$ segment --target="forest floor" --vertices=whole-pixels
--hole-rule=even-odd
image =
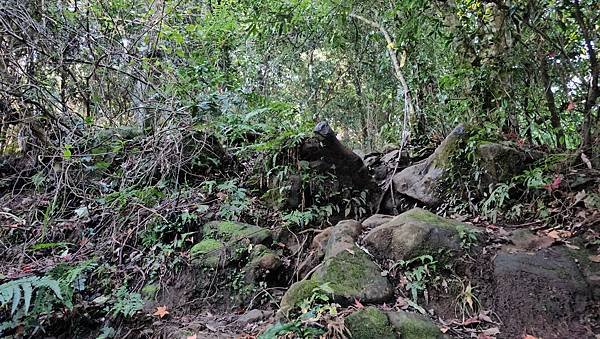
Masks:
[[[508,194],[491,194],[478,213],[454,208],[465,201],[449,195],[441,198],[446,205],[437,215],[414,207],[428,207],[413,197],[397,195],[399,216],[369,213],[358,204],[332,211],[331,207],[303,208],[287,214],[269,204],[269,195],[250,188],[254,168],[228,159],[217,146],[212,148],[222,162],[214,168],[187,169],[187,175],[204,172],[198,184],[167,187],[162,180],[133,189],[115,187],[108,172],[85,174],[85,159],[79,159],[77,172],[63,163],[42,167],[26,157],[2,158],[2,194],[0,204],[0,334],[10,337],[144,337],[185,338],[368,337],[378,333],[377,337],[540,338],[600,338],[600,171],[585,164],[574,165],[571,160],[562,163],[534,193],[520,189],[520,197],[509,201]],[[109,169],[121,176],[145,171],[134,154],[112,159]],[[308,210],[314,215],[326,211],[328,222],[316,227],[293,228]],[[377,160],[395,158],[393,151],[377,155]],[[424,157],[403,165],[403,170],[422,163]],[[511,197],[518,188],[509,177]],[[391,165],[387,169],[380,184],[388,180]],[[311,173],[307,178],[314,181],[322,174]],[[380,170],[371,162],[370,175]]]

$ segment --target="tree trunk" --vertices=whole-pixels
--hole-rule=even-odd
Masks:
[[[540,63],[540,73],[542,84],[544,88],[544,92],[548,109],[551,115],[550,120],[555,136],[556,140],[556,144],[559,149],[565,149],[564,137],[564,133],[562,129],[560,118],[556,105],[554,95],[552,91],[551,86],[552,86],[548,71],[548,64],[546,59],[544,55],[542,55]]]

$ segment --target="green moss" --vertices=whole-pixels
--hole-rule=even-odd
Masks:
[[[299,281],[291,285],[281,300],[280,309],[279,314],[285,317],[288,317],[290,311],[302,301],[311,297],[314,289],[318,287],[322,284],[319,280],[313,278],[313,279]]]
[[[398,330],[401,335],[401,338],[406,339],[433,339],[442,338],[443,336],[440,330],[434,323],[427,319],[416,314],[404,312],[388,312],[388,318],[392,326]]]
[[[218,233],[221,235],[234,235],[243,234],[246,228],[248,228],[243,225],[238,223],[236,223],[229,221],[223,221],[225,222],[220,222],[218,225]]]
[[[325,262],[322,273],[318,276],[322,281],[330,283],[330,287],[335,291],[336,295],[349,296],[359,294],[364,287],[370,283],[373,279],[372,275],[373,271],[370,266],[375,266],[366,253],[355,247],[354,255],[346,251],[342,252]]]
[[[209,238],[205,238],[200,242],[192,247],[190,251],[191,258],[193,263],[201,266],[208,267],[218,267],[221,257],[224,253],[224,247],[223,243],[217,240]]]
[[[442,227],[449,229],[455,229],[458,227],[463,227],[467,225],[450,219],[443,218],[433,213],[423,209],[419,208],[414,208],[401,214],[398,218],[404,221],[419,221],[424,223]]]
[[[391,327],[387,316],[385,313],[374,307],[367,307],[353,313],[345,319],[345,325],[352,335],[352,339],[388,338],[397,338],[392,327]]]
[[[200,242],[196,244],[191,248],[190,253],[192,257],[192,258],[198,255],[206,254],[207,253],[223,248],[224,245],[219,241],[214,239],[209,238],[205,238]]]
[[[155,298],[156,294],[160,288],[158,284],[146,284],[141,290],[141,292],[142,296],[146,299],[152,300]]]
[[[252,243],[258,244],[263,242],[267,239],[272,237],[271,232],[267,229],[257,226],[241,223],[229,221],[213,221],[204,225],[203,230],[204,234],[224,241],[235,240],[246,238],[250,239]]]

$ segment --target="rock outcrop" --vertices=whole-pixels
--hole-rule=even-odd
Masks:
[[[467,233],[476,234],[478,231],[470,225],[443,218],[420,208],[414,208],[397,216],[386,223],[371,230],[363,240],[367,248],[376,256],[381,259],[404,260],[425,254],[435,253],[440,250],[459,251]]]
[[[410,197],[423,203],[432,206],[438,205],[441,201],[443,190],[443,182],[447,177],[451,158],[459,143],[465,134],[465,129],[463,125],[460,125],[455,128],[427,159],[406,168],[392,178],[393,184],[393,188],[397,194],[401,194]]]
[[[257,226],[243,223],[227,221],[213,221],[203,225],[203,239],[191,248],[190,253],[193,264],[198,267],[215,268],[219,266],[224,267],[233,262],[239,261],[243,257],[245,250],[249,244],[258,245],[268,243],[272,238],[272,234],[270,230]]]
[[[361,232],[362,225],[356,221],[348,220],[339,223],[331,229],[324,250],[324,260],[309,279],[300,281],[293,284],[284,295],[281,302],[280,315],[287,315],[299,302],[310,297],[314,289],[326,284],[332,292],[332,300],[343,305],[348,305],[356,299],[366,303],[378,303],[390,300],[393,295],[393,289],[389,281],[381,275],[381,270],[362,249],[354,244]]]
[[[571,256],[568,249],[559,247],[551,247],[532,253],[515,253],[499,252],[493,262],[493,280],[495,284],[494,297],[494,308],[503,322],[503,337],[510,338],[521,336],[525,333],[538,337],[549,338],[587,338],[589,334],[579,320],[585,313],[586,308],[591,305],[592,299],[590,290],[575,261]]]

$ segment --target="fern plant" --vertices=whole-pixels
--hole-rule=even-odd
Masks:
[[[58,299],[63,299],[58,281],[47,277],[39,277],[33,276],[11,281],[4,284],[0,285],[0,304],[2,307],[6,306],[10,302],[12,303],[11,310],[11,315],[15,314],[21,302],[23,298],[23,312],[27,315],[30,307],[33,294],[34,291],[41,288],[46,288],[52,291]]]

